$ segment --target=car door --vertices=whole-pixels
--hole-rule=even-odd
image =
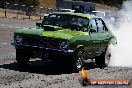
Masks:
[[[88,29],[90,29],[89,32],[90,41],[91,47],[91,54],[92,52],[91,56],[95,56],[99,54],[99,49],[101,41],[100,40],[100,36],[98,34],[98,29],[96,19],[91,19],[89,23],[90,28]]]

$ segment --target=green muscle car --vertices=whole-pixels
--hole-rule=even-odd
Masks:
[[[31,58],[39,58],[45,61],[45,60],[49,60],[62,61],[68,62],[68,66],[70,65],[74,69],[78,71],[82,69],[84,62],[84,60],[91,59],[95,59],[95,63],[97,67],[102,68],[108,66],[110,59],[111,54],[110,52],[106,52],[107,50],[108,45],[110,44],[112,39],[116,39],[115,38],[112,33],[101,18],[97,18],[93,16],[88,14],[78,13],[69,13],[55,12],[50,14],[41,22],[43,23],[37,23],[35,24],[39,27],[33,28],[26,28],[18,29],[14,34],[14,40],[11,45],[14,45],[16,49],[16,60],[18,64],[23,65],[28,63]]]

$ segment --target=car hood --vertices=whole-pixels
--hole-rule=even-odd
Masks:
[[[43,36],[48,37],[57,38],[64,39],[68,39],[72,38],[76,36],[84,35],[89,34],[87,32],[77,31],[73,31],[66,29],[60,29],[62,30],[58,29],[60,30],[48,31],[50,30],[47,31],[42,28],[22,28],[24,29],[20,29],[15,32],[21,34],[35,35]]]
[[[73,38],[73,37],[87,34],[88,33],[80,31],[76,31],[66,30],[65,29],[63,30],[51,31],[47,31],[43,32],[42,36],[51,37],[55,38],[68,39]]]

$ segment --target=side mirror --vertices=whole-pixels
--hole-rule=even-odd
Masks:
[[[90,33],[95,33],[97,31],[94,29],[90,29],[89,33],[92,34]]]
[[[36,22],[36,26],[38,27],[42,27],[42,23]]]

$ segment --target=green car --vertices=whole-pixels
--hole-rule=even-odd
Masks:
[[[45,61],[49,60],[60,61],[68,62],[67,65],[78,71],[80,71],[84,65],[84,61],[88,59],[95,59],[95,63],[97,67],[103,68],[107,66],[108,66],[110,59],[111,54],[110,52],[106,52],[109,44],[110,44],[112,39],[116,39],[112,33],[101,18],[97,18],[93,16],[88,14],[78,13],[69,13],[55,12],[53,13],[48,15],[42,22],[43,23],[37,23],[35,24],[39,27],[33,28],[28,28],[18,29],[14,34],[14,40],[11,45],[14,45],[16,49],[16,60],[20,65],[24,65],[28,63],[31,58],[39,58]]]

